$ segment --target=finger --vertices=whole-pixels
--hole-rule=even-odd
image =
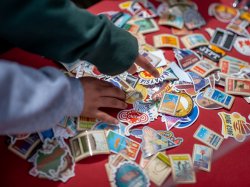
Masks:
[[[136,65],[135,64],[131,64],[133,65],[126,71],[131,74],[132,74],[136,73],[137,69]]]
[[[160,75],[158,71],[146,58],[141,55],[138,55],[138,56],[135,61],[136,64],[141,67],[146,71],[148,72],[155,77],[159,77]]]
[[[118,124],[119,122],[117,119],[104,112],[98,110],[95,117],[99,120],[101,120],[101,121],[113,124]]]
[[[127,104],[123,101],[120,100],[116,98],[105,97],[101,97],[99,102],[98,103],[99,107],[115,108],[120,109],[125,109],[127,108]]]
[[[126,96],[125,92],[119,88],[118,88],[114,86],[109,86],[111,87],[106,87],[100,90],[100,97],[110,97],[117,98],[121,100],[125,100]]]

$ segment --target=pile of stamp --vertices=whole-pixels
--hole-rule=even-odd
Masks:
[[[241,54],[250,56],[250,41],[247,29],[250,22],[250,12],[217,3],[211,4],[208,10],[210,15],[222,22],[228,23],[227,28],[204,28],[208,33],[210,37],[209,41],[203,34],[198,33],[200,28],[205,26],[206,22],[199,12],[196,4],[188,0],[163,0],[157,8],[151,3],[145,0],[140,2],[126,1],[119,4],[120,11],[103,12],[115,25],[128,31],[138,39],[140,54],[147,58],[150,63],[157,67],[161,77],[156,78],[138,67],[137,72],[132,75],[126,72],[112,77],[102,74],[90,63],[86,61],[78,61],[71,64],[63,64],[67,70],[66,74],[77,78],[91,76],[110,82],[126,92],[126,102],[130,104],[128,109],[120,111],[117,115],[120,124],[109,124],[82,116],[76,117],[65,117],[52,129],[32,134],[10,136],[11,142],[8,149],[32,163],[34,167],[29,171],[31,175],[56,181],[60,180],[64,182],[75,175],[74,169],[75,163],[87,157],[102,154],[109,154],[108,161],[105,166],[111,186],[149,186],[151,181],[158,186],[162,185],[171,175],[174,183],[196,183],[195,170],[211,171],[212,150],[218,150],[223,140],[230,137],[242,143],[250,133],[250,126],[247,122],[245,117],[237,112],[228,113],[220,111],[216,117],[221,117],[222,125],[221,135],[215,132],[204,125],[199,125],[193,137],[199,140],[202,144],[195,144],[192,157],[188,154],[166,154],[166,150],[181,146],[183,138],[175,136],[171,130],[190,127],[199,116],[199,108],[210,110],[225,108],[230,110],[234,102],[235,96],[242,97],[249,103],[250,99],[250,68],[249,63],[226,54],[230,52],[233,47]],[[172,33],[156,35],[153,36],[153,44],[146,43],[145,38],[146,34],[155,32],[159,30],[159,24],[171,28]],[[171,62],[163,56],[165,48],[174,53],[176,60]],[[149,123],[156,121],[166,126],[160,130],[149,127]],[[140,162],[136,163],[138,152],[141,156]],[[180,48],[181,41],[185,48]]]

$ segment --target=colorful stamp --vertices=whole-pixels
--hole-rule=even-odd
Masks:
[[[172,48],[179,48],[180,46],[178,37],[174,36],[175,35],[165,34],[161,34],[159,35],[155,35],[153,38],[154,42],[154,46],[157,48],[167,47]]]
[[[217,89],[207,88],[204,93],[204,97],[224,107],[228,109],[230,109],[231,108],[234,101],[235,97],[227,94]]]
[[[108,154],[110,153],[107,142],[106,137],[105,131],[101,130],[96,130],[94,131],[88,131],[81,133],[74,137],[70,139],[70,144],[73,156],[76,162],[85,158],[93,155],[104,154]]]
[[[229,94],[237,95],[250,96],[250,79],[245,79],[233,78],[227,77],[226,80],[225,92]]]
[[[160,103],[158,111],[160,112],[174,116],[176,112],[177,107],[180,99],[180,96],[175,94],[167,93],[165,93],[162,98]]]
[[[196,178],[194,170],[193,165],[191,158],[189,154],[176,154],[174,155],[169,155],[170,160],[172,169],[172,173],[174,181],[179,184],[191,183],[195,183],[196,182]]]
[[[199,140],[209,146],[215,149],[216,150],[218,149],[221,144],[223,140],[223,137],[218,134],[210,129],[204,126],[205,125],[200,125],[196,131],[193,137]]]
[[[110,130],[107,135],[107,140],[108,146],[111,152],[118,153],[120,153],[124,155],[132,160],[135,160],[137,156],[140,149],[140,144],[137,142],[122,135]]]
[[[205,45],[209,45],[209,43],[205,37],[203,36],[205,35],[199,34],[190,34],[192,35],[183,36],[181,39],[182,42],[187,49],[191,49],[199,47]]]
[[[194,167],[199,169],[205,171],[209,172],[211,169],[212,153],[212,148],[203,145],[195,144],[194,143],[193,154],[193,163]]]

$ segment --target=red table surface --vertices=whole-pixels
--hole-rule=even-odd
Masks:
[[[38,187],[51,186],[63,186],[67,187],[82,186],[109,186],[109,184],[104,165],[107,161],[108,155],[95,156],[82,160],[76,164],[75,172],[75,176],[65,183],[49,181],[50,180],[36,178],[29,175],[28,172],[31,168],[31,164],[26,161],[21,159],[7,149],[7,145],[5,144],[4,137],[0,137],[0,150],[1,154],[0,165],[0,186],[4,187],[25,186],[34,186]],[[243,143],[239,143],[231,138],[224,140],[220,148],[213,153],[213,160],[211,172],[200,172],[196,173],[197,182],[194,184],[188,184],[188,186],[200,186],[204,187],[211,186],[250,186],[250,181],[249,177],[250,169],[249,167],[250,163],[250,143],[248,139]],[[234,104],[230,111],[224,109],[218,110],[206,110],[199,108],[200,114],[196,122],[190,127],[183,129],[179,129],[173,128],[173,131],[177,137],[183,137],[184,141],[179,147],[166,151],[167,154],[175,154],[188,153],[192,155],[193,147],[194,143],[202,143],[192,137],[194,133],[201,123],[219,133],[221,130],[221,121],[217,113],[221,111],[230,112],[238,112],[247,118],[250,112],[250,107],[244,99],[240,97],[236,97]],[[51,66],[60,67],[52,61],[16,48],[11,50],[0,56],[2,58],[20,62],[20,63],[38,68],[44,66]],[[226,24],[222,23],[207,14],[209,4],[215,1],[209,1],[195,1],[198,4],[199,10],[207,22],[206,27],[214,28],[218,27],[225,28]],[[119,10],[118,5],[121,1],[103,1],[89,8],[89,11],[96,14],[104,11]],[[160,26],[160,31],[146,35],[146,41],[152,45],[152,36],[156,34],[165,33],[171,33],[171,28]],[[165,129],[165,125],[158,119],[154,122],[148,125],[155,129]],[[247,57],[240,54],[233,48],[229,55],[239,58],[243,60],[248,61]],[[172,50],[165,50],[165,57],[169,60],[174,60],[174,58]],[[209,41],[210,38],[203,28],[196,31],[204,34]],[[171,183],[172,177],[170,177],[163,186],[167,186]],[[232,1],[221,0],[221,3],[231,4]],[[135,161],[139,164],[140,153]],[[187,186],[185,185],[177,185],[180,186]],[[151,183],[153,187],[155,185]]]

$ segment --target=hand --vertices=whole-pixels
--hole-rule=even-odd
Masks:
[[[118,124],[119,122],[117,119],[102,111],[98,109],[102,107],[114,108],[123,109],[127,108],[127,104],[125,102],[125,92],[124,92],[120,89],[112,85],[111,83],[104,81],[91,77],[85,77],[81,79],[80,79],[83,87],[84,89],[84,108],[81,114],[81,116],[89,117],[91,118],[95,118],[104,122],[115,124]]]
[[[144,56],[140,55],[138,55],[135,61],[135,64],[132,65],[128,70],[128,72],[132,74],[136,72],[136,68],[137,69],[135,65],[136,64],[141,67],[146,71],[148,72],[155,77],[159,77],[160,76],[158,70],[151,64],[150,63]]]

